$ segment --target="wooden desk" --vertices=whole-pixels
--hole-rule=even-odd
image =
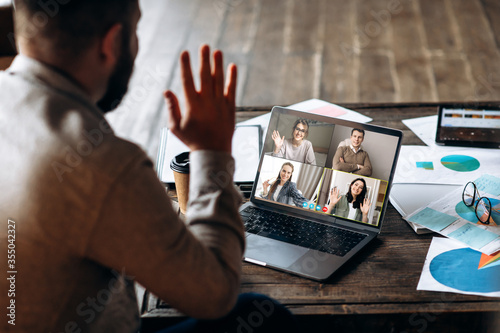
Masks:
[[[389,204],[380,236],[365,250],[355,257],[324,284],[243,262],[242,292],[258,292],[271,296],[287,306],[298,317],[306,332],[500,332],[500,299],[437,292],[417,291],[416,288],[430,243],[433,235],[416,235],[393,207]],[[400,120],[436,114],[438,104],[351,104],[345,106],[373,118],[373,124],[401,129],[404,133],[403,145],[423,144]],[[179,314],[151,295],[145,294],[142,314],[145,331],[179,319]],[[237,117],[238,121],[245,120],[269,111],[268,108],[240,108]],[[480,107],[493,106],[498,107],[500,103],[481,103]]]

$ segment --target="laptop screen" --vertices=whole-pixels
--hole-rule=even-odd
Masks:
[[[378,227],[387,203],[389,184],[395,169],[402,133],[398,131],[376,126],[351,122],[309,113],[274,106],[271,116],[263,147],[260,163],[252,196],[252,200],[263,203],[274,203],[301,212],[320,214],[325,217],[331,216]]]

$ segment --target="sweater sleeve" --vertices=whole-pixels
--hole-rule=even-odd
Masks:
[[[287,142],[287,140],[284,140],[282,145],[278,153],[274,153],[274,149],[272,152],[272,156],[275,157],[284,157],[285,155],[286,148]]]
[[[244,248],[244,228],[238,213],[241,197],[233,184],[234,161],[229,154],[219,152],[197,151],[190,154],[190,193],[186,222],[182,221],[173,208],[163,185],[159,182],[149,159],[144,155],[135,160],[116,180],[110,189],[95,228],[90,237],[87,248],[87,257],[103,265],[125,273],[133,278],[159,297],[188,316],[199,318],[213,318],[222,316],[233,307],[239,291],[241,271],[241,260]]]
[[[307,201],[308,201],[298,190],[296,186],[296,183],[292,182],[291,181],[289,191],[290,195],[294,202],[297,207],[302,207],[303,203]]]
[[[363,167],[355,173],[365,176],[371,176],[372,172],[372,167],[369,156],[367,152],[364,153]]]
[[[341,171],[348,172],[352,172],[358,170],[357,165],[355,164],[343,162],[340,161],[341,156],[345,160],[344,154],[345,150],[350,148],[340,147],[339,147],[336,152],[334,156],[332,164],[334,169]]]

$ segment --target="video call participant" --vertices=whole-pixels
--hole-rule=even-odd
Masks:
[[[285,136],[281,137],[279,131],[275,130],[273,131],[272,136],[275,146],[272,156],[285,158],[291,160],[307,164],[316,164],[316,160],[312,144],[311,142],[307,140],[309,126],[307,121],[302,119],[298,119],[293,126],[292,134],[292,138],[285,140]]]
[[[372,172],[372,167],[368,153],[360,146],[364,140],[365,132],[364,130],[355,128],[351,131],[351,135],[350,139],[351,143],[350,145],[338,147],[333,159],[333,169],[341,171],[348,172],[365,176],[371,176]]]
[[[270,190],[268,191],[272,178],[263,182],[263,189],[262,198],[286,204],[293,205],[293,204],[298,207],[302,207],[304,202],[309,201],[301,195],[296,186],[296,183],[292,182],[292,176],[294,169],[293,165],[289,162],[285,162],[282,166],[277,178],[271,186]]]
[[[349,187],[349,190],[347,194],[342,196],[338,188],[334,187],[330,192],[330,201],[328,207],[327,213],[346,218],[363,222],[368,223],[368,214],[371,204],[369,199],[365,198],[367,190],[366,189],[366,184],[365,180],[361,178],[357,178],[352,181]]]

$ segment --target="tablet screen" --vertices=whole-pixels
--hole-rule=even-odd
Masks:
[[[437,134],[436,135],[436,142],[447,145],[479,147],[487,147],[496,148],[500,147],[500,109],[484,109],[456,108],[441,106],[439,109]]]

